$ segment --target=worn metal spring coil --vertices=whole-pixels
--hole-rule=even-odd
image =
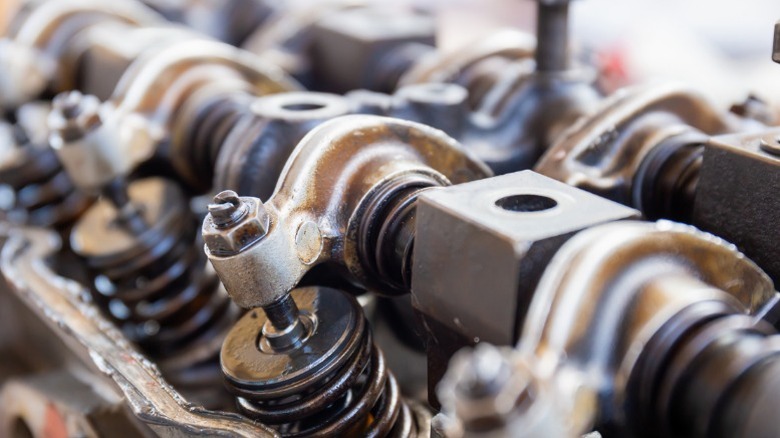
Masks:
[[[12,221],[38,226],[60,228],[70,223],[90,205],[90,198],[76,189],[63,169],[55,153],[46,145],[38,145],[31,143],[21,131],[6,124],[0,127],[14,130],[13,136],[0,135],[0,142],[12,143],[0,163],[0,182],[7,192],[1,195],[9,197],[3,206],[7,217]]]
[[[96,302],[114,319],[125,334],[157,362],[166,378],[176,387],[211,389],[221,387],[222,374],[219,368],[218,355],[224,334],[235,320],[237,313],[203,253],[201,244],[196,241],[197,220],[188,208],[187,201],[175,183],[158,178],[148,178],[132,183],[128,190],[130,201],[141,209],[147,227],[140,232],[132,232],[120,223],[116,208],[106,200],[99,200],[75,226],[70,240],[74,251],[82,257],[93,280],[93,295]]]
[[[230,369],[225,376],[228,389],[238,396],[238,409],[249,417],[273,427],[284,437],[318,436],[365,436],[374,437],[397,436],[401,437],[418,436],[416,414],[402,399],[397,381],[387,367],[383,355],[373,342],[371,331],[358,304],[343,306],[337,311],[332,309],[342,304],[335,301],[355,300],[351,296],[342,298],[332,292],[337,292],[344,296],[344,292],[321,288],[307,288],[293,292],[303,314],[323,321],[306,342],[290,350],[254,355],[264,348],[253,341],[248,347],[245,341],[256,338],[258,323],[262,325],[264,317],[263,310],[256,309],[246,314],[229,335],[223,347],[222,358],[223,369]],[[355,323],[347,333],[331,336],[335,331],[323,325],[337,325],[348,318]],[[356,312],[345,318],[333,318],[349,307]],[[314,362],[310,356],[317,355],[318,361],[322,350],[327,352],[323,361]],[[319,310],[307,306],[307,302],[316,305],[323,305]]]
[[[682,436],[699,437],[776,436],[778,420],[776,410],[780,397],[780,338],[770,325],[730,309],[719,309],[709,301],[687,309],[666,325],[665,330],[649,344],[638,363],[637,372],[630,382],[632,395],[629,404],[633,409],[629,416],[636,426],[637,436]]]

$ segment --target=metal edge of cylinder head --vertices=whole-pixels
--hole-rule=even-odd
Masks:
[[[87,290],[75,281],[57,275],[46,264],[45,259],[59,249],[60,242],[56,234],[38,229],[13,227],[3,223],[0,227],[0,233],[8,237],[0,256],[0,269],[11,286],[11,292],[19,296],[24,303],[49,326],[56,327],[54,331],[68,348],[99,376],[114,386],[125,398],[128,406],[136,417],[161,436],[278,436],[271,429],[235,414],[207,410],[189,403],[163,379],[157,367],[131,347],[128,340],[85,298],[88,294]]]

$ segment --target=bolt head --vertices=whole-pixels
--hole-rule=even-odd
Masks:
[[[220,227],[227,227],[241,220],[246,213],[247,209],[246,205],[241,201],[239,196],[233,190],[227,190],[221,192],[215,196],[212,203],[208,205],[208,210],[215,224]]]
[[[75,90],[58,94],[52,101],[52,109],[48,119],[48,124],[53,135],[59,136],[65,145],[81,138],[101,125],[102,121],[99,113],[101,104],[97,97],[83,94]]]
[[[470,429],[473,425],[500,423],[518,410],[518,400],[530,397],[531,375],[519,359],[516,352],[508,348],[498,348],[485,343],[480,343],[474,349],[464,348],[453,357],[447,372],[439,386],[438,391],[444,413],[460,420],[466,429]]]
[[[267,234],[270,224],[270,218],[261,200],[253,197],[240,197],[240,202],[246,212],[236,221],[226,225],[219,217],[215,218],[214,214],[210,212],[203,221],[202,233],[205,244],[211,254],[217,256],[228,256],[237,254],[259,241]]]

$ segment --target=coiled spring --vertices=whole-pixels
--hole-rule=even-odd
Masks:
[[[217,359],[222,337],[235,319],[236,311],[196,242],[197,220],[190,212],[186,200],[175,183],[159,178],[147,178],[132,183],[128,189],[129,200],[140,213],[146,226],[140,230],[132,230],[122,219],[123,212],[106,200],[99,200],[75,226],[71,239],[73,250],[83,258],[93,279],[93,295],[96,301],[118,324],[130,339],[157,361],[166,378],[177,387],[209,390],[220,387],[221,377]]]
[[[273,426],[284,436],[292,437],[311,436],[417,436],[417,425],[414,413],[402,398],[395,378],[387,368],[382,353],[373,342],[371,331],[355,298],[333,289],[311,287],[292,292],[309,335],[302,343],[285,351],[272,351],[262,338],[257,343],[257,333],[266,320],[266,312],[260,309],[252,310],[239,321],[228,336],[223,347],[222,362],[229,390],[238,396],[239,409],[247,416]]]

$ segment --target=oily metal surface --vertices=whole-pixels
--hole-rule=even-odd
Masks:
[[[535,171],[558,180],[630,206],[634,173],[650,150],[664,139],[679,132],[684,127],[691,127],[709,135],[728,132],[738,129],[739,123],[736,118],[718,110],[715,106],[696,92],[677,84],[642,86],[618,92],[603,102],[594,116],[583,118],[568,130],[540,159],[534,167]],[[636,129],[636,122],[645,123],[649,116],[661,116],[661,123],[649,128]]]
[[[151,245],[158,242],[154,239],[164,238],[167,230],[180,226],[175,219],[189,209],[181,190],[175,182],[161,178],[146,178],[131,183],[128,188],[130,202],[142,207],[141,212],[148,229],[138,236],[120,224],[117,210],[111,202],[104,198],[95,203],[76,224],[71,235],[71,246],[75,252],[86,257],[119,256],[138,247],[139,243]]]
[[[512,345],[518,338],[517,328],[524,316],[539,277],[550,257],[571,234],[587,228],[612,221],[637,217],[636,211],[529,171],[524,171],[426,192],[419,199],[412,281],[413,305],[420,311],[462,335],[501,345]],[[513,204],[501,204],[505,200],[524,202]]]
[[[517,347],[530,362],[540,364],[541,378],[560,382],[558,396],[572,401],[564,417],[575,419],[575,427],[582,434],[595,424],[597,412],[619,416],[626,396],[626,384],[642,348],[670,317],[692,303],[704,301],[720,302],[754,315],[776,295],[772,282],[766,274],[733,247],[716,237],[699,231],[692,227],[665,221],[654,223],[624,221],[604,225],[583,231],[564,244],[549,264],[540,281],[523,327],[523,336]]]
[[[365,323],[362,311],[354,298],[336,290],[318,287],[295,289],[291,294],[303,317],[311,320],[310,333],[300,348],[293,348],[285,352],[262,351],[259,344],[262,340],[261,330],[267,319],[262,309],[251,310],[240,319],[229,332],[223,345],[221,355],[222,369],[231,384],[268,397],[280,397],[297,393],[308,386],[306,380],[317,380],[337,369],[353,356],[355,351],[360,345],[361,336]]]
[[[345,267],[353,278],[374,290],[382,290],[382,280],[367,275],[359,255],[358,230],[373,194],[388,181],[404,175],[424,175],[444,185],[477,179],[490,175],[489,170],[442,132],[416,123],[374,116],[344,116],[329,121],[312,130],[296,147],[280,177],[275,193],[264,205],[270,217],[270,227],[266,235],[246,250],[253,254],[235,268],[236,284],[254,284],[252,279],[259,275],[264,284],[261,291],[248,289],[241,296],[256,298],[242,303],[242,307],[256,307],[272,301],[293,289],[305,274],[317,265],[330,262]],[[240,278],[252,275],[244,281]]]

